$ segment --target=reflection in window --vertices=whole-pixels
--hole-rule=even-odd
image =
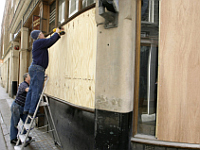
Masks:
[[[82,3],[82,8],[84,8],[94,3],[95,3],[96,0],[83,0]]]
[[[158,62],[158,8],[159,0],[142,0],[141,13],[141,35],[140,56],[140,68],[139,89],[139,93],[138,126],[137,130],[138,129],[137,133],[142,134],[155,136],[156,122],[156,117],[157,95],[157,84]]]
[[[69,17],[70,17],[77,12],[78,12],[78,6],[79,0],[70,0],[69,3]]]
[[[65,20],[65,0],[59,0],[59,5],[58,18],[58,25],[62,24]]]
[[[54,1],[50,6],[50,12],[49,25],[49,31],[51,32],[55,27],[55,23],[56,9],[56,1]]]

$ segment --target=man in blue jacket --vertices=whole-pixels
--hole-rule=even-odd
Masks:
[[[48,53],[48,48],[50,48],[60,37],[60,30],[61,29],[57,28],[55,33],[49,38],[45,38],[44,34],[39,30],[34,30],[31,32],[31,36],[34,41],[33,40],[32,51],[32,62],[29,68],[29,74],[31,78],[29,89],[28,93],[27,94],[26,100],[24,108],[24,114],[28,114],[32,116],[33,116],[35,110],[41,93],[42,92],[44,80],[45,70],[47,68],[49,60]]]

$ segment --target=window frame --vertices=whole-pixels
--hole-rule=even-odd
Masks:
[[[83,8],[82,5],[82,0],[76,0],[76,10],[74,11],[70,14],[71,9],[70,5],[72,0],[65,0],[65,4],[64,5],[65,9],[63,15],[64,13],[64,22],[63,20],[60,24],[59,21],[59,0],[52,0],[47,4],[49,5],[48,10],[49,11],[48,20],[47,34],[45,34],[46,36],[52,33],[54,31],[50,30],[50,9],[51,5],[55,2],[56,4],[56,8],[55,23],[54,27],[59,27],[65,24],[71,20],[78,15],[86,11],[87,10],[92,8],[95,7],[95,1],[95,0],[94,1],[94,3],[90,4],[92,5],[88,5],[88,6]]]
[[[140,135],[144,137],[152,138],[156,138],[156,127],[155,130],[155,135],[153,136],[151,135],[138,133],[138,124],[139,106],[139,100],[140,82],[140,50],[142,42],[141,33],[141,31],[142,23],[146,23],[143,21],[142,20],[141,14],[142,9],[141,4],[142,6],[142,0],[137,0],[137,4],[136,9],[137,9],[136,20],[136,43],[135,60],[135,73],[134,80],[135,78],[134,89],[134,109],[133,122],[133,126],[132,137],[138,137],[136,136]],[[151,13],[150,16],[151,17],[149,23],[154,23],[154,16],[153,18]],[[154,1],[154,0],[153,1],[153,3],[150,3],[151,6],[147,6],[153,8]],[[157,127],[157,123],[156,121],[156,125]],[[152,0],[148,0],[150,1]]]
[[[57,10],[57,4],[56,0],[52,2],[49,6],[49,32],[51,32],[52,29],[50,29],[50,24],[54,21],[55,21],[54,25],[54,29],[56,26],[56,24],[57,12],[56,8]],[[55,4],[55,8],[52,12],[54,12],[55,10],[55,16],[54,14],[55,18],[53,19],[51,19],[51,17],[50,18],[51,14],[51,7],[53,4],[54,2]],[[51,20],[53,21],[50,22],[50,20]]]
[[[61,14],[59,12],[60,11],[59,8],[60,4],[59,6],[60,0],[58,0],[58,23],[59,26],[59,21],[61,25],[63,23],[64,23],[66,19],[65,15],[66,9],[66,0],[64,0],[61,7],[62,7],[62,11]],[[61,21],[59,20],[60,18],[60,14],[61,16],[61,19],[62,17]]]
[[[71,1],[73,0],[69,0],[69,13],[68,18],[70,18],[71,17],[79,11],[79,0],[76,0],[76,9],[71,13],[70,14],[71,10]]]
[[[86,8],[91,5],[95,3],[95,0],[93,0],[93,3],[88,5],[88,0],[84,0],[86,1],[86,5],[87,6],[83,7],[83,0],[82,1],[82,9]]]

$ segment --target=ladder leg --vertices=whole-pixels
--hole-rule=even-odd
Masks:
[[[49,125],[50,125],[51,131],[53,128],[54,133],[55,131],[55,136],[53,132],[54,143],[55,141],[56,143],[54,144],[57,144],[62,147],[61,144],[61,142],[55,126],[52,115],[49,104],[48,99],[46,95],[44,95],[44,90],[45,90],[48,80],[48,76],[45,82],[45,86],[44,84],[43,90],[41,94],[37,105],[34,113],[32,117],[29,115],[28,115],[24,124],[22,130],[19,134],[21,134],[21,136],[24,132],[26,130],[25,139],[23,136],[23,139],[22,146],[18,147],[20,140],[20,135],[17,136],[19,137],[16,145],[14,148],[16,150],[23,150],[24,146],[25,148],[26,142],[26,141],[31,130],[33,124],[35,120],[37,112],[40,106],[40,104],[43,98],[43,96],[45,97],[46,103],[48,105],[44,105],[45,114]],[[31,121],[29,125],[28,124],[29,129],[26,129],[28,122],[29,124],[29,119],[31,119]],[[50,118],[48,117],[48,113],[49,113]],[[56,136],[57,138],[58,141],[56,141]],[[47,109],[48,111],[47,113]],[[43,101],[44,103],[44,100]]]
[[[58,141],[55,142],[57,143],[61,148],[62,146],[58,133],[56,129],[55,124],[53,120],[52,114],[50,108],[50,107],[48,104],[47,107],[51,121],[52,121],[53,128],[55,132],[55,136],[56,136]],[[44,94],[45,99],[49,105],[48,99],[49,98],[45,95]],[[53,140],[55,141],[55,139]],[[47,115],[47,117],[48,117],[48,116]],[[54,138],[55,138],[55,137],[54,136]]]

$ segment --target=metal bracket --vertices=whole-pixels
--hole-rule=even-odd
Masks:
[[[119,8],[119,4],[118,0],[99,0],[99,15],[101,15],[104,19],[105,17],[105,21],[104,28],[109,29],[109,28],[113,28],[118,26],[118,18]],[[107,10],[104,9],[106,8]]]

